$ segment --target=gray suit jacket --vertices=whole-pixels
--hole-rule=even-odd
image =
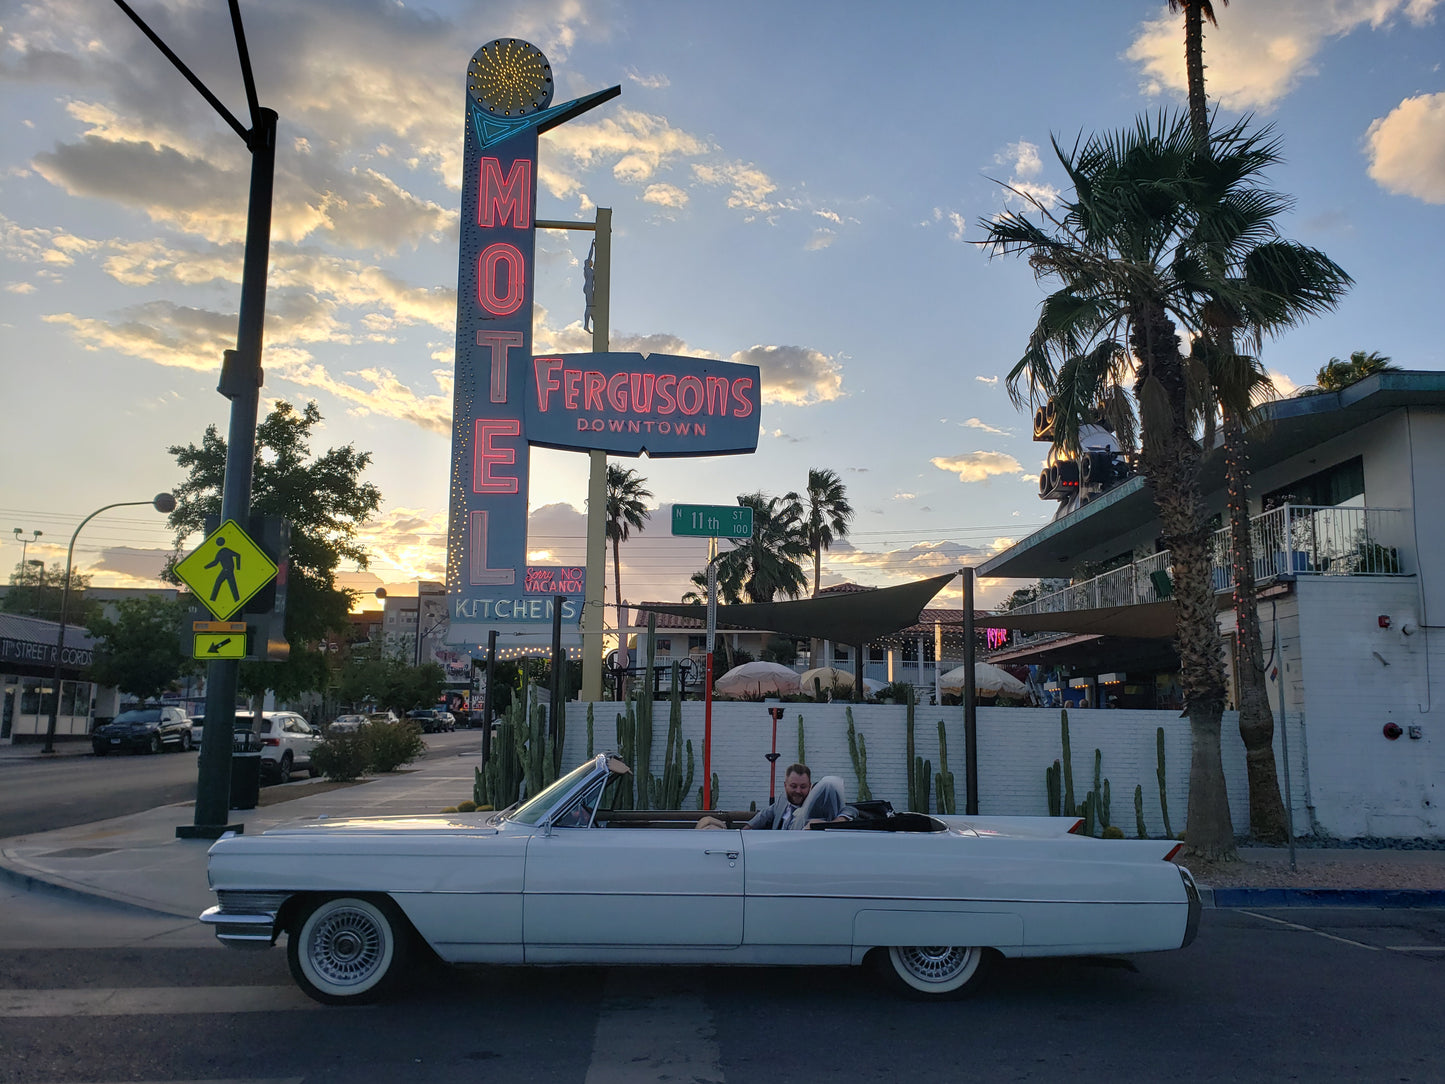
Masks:
[[[813,788],[803,806],[795,810],[791,827],[802,829],[808,820],[818,819],[832,821],[840,815],[856,816],[856,811],[844,803],[840,779],[831,776],[822,778]],[[749,829],[779,829],[790,804],[786,795],[782,795],[769,805],[754,815],[748,822]]]

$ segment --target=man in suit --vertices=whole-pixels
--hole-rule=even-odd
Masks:
[[[749,829],[802,829],[812,821],[844,821],[853,819],[854,810],[844,804],[841,781],[835,777],[825,777],[815,789],[812,783],[810,770],[805,764],[795,763],[786,768],[783,795],[755,815],[742,827]]]

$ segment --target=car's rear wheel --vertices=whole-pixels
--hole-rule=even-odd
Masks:
[[[278,782],[284,784],[289,782],[292,775],[293,761],[291,753],[288,751],[282,756],[278,766]]]
[[[324,1004],[337,1005],[367,1003],[382,995],[405,969],[410,949],[410,931],[405,920],[389,900],[374,901],[357,897],[339,897],[319,901],[288,935],[287,960],[293,978],[307,995]]]
[[[153,754],[158,754],[162,752],[163,748],[161,737],[157,733],[151,737],[149,747],[149,752]]]
[[[189,732],[182,732],[179,744],[180,751],[184,753],[190,751],[192,747],[192,741]]]
[[[989,959],[989,950],[976,946],[894,946],[880,951],[881,963],[885,965],[885,974],[896,988],[914,997],[960,997],[973,992],[982,982]]]

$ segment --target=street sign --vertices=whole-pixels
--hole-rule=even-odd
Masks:
[[[753,537],[753,509],[741,506],[685,505],[680,504],[672,506],[672,536],[690,536],[744,539]]]
[[[224,621],[241,610],[245,603],[263,589],[277,576],[277,565],[246,533],[234,520],[227,520],[208,536],[200,546],[175,566],[175,574],[194,592],[197,599],[219,620]]]
[[[194,639],[193,657],[197,659],[244,659],[246,655],[246,642],[245,625],[242,623],[240,632],[213,633],[196,633]]]

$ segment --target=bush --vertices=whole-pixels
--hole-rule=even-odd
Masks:
[[[366,763],[369,770],[376,773],[391,772],[423,755],[426,749],[420,728],[414,721],[405,720],[395,723],[377,722],[369,723],[360,729],[360,740],[366,752]]]
[[[1111,825],[1105,827],[1102,832],[1101,838],[1108,839],[1121,839],[1125,838],[1123,830],[1117,826]]]
[[[359,733],[341,733],[327,736],[312,749],[310,760],[313,770],[320,771],[327,779],[338,782],[352,782],[365,773],[368,767],[368,753]]]
[[[469,813],[477,810],[477,803],[470,800],[466,800],[459,803],[456,809],[457,812],[464,813]]]

